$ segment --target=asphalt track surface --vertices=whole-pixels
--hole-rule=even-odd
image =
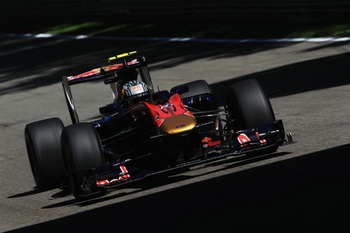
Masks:
[[[349,232],[350,206],[349,196],[350,192],[349,164],[350,148],[350,107],[349,103],[350,79],[350,43],[280,43],[218,44],[183,42],[126,42],[83,40],[14,38],[0,37],[0,169],[1,173],[0,208],[0,232],[100,232],[104,231],[123,232],[197,232],[201,231],[230,232]],[[23,133],[25,125],[33,121],[53,117],[60,117],[66,126],[70,123],[60,82],[61,76],[79,73],[104,64],[108,57],[124,51],[139,50],[149,58],[154,85],[162,89],[168,89],[175,85],[193,80],[204,79],[208,81],[219,96],[229,84],[239,79],[254,78],[260,82],[270,96],[277,119],[284,119],[286,130],[292,132],[297,143],[281,147],[277,153],[253,158],[230,158],[194,168],[174,176],[154,178],[119,190],[113,190],[107,196],[83,202],[76,202],[65,187],[38,192],[34,187],[25,148]],[[89,84],[72,90],[82,119],[88,120],[97,115],[97,107],[111,101],[109,89],[103,85]]]

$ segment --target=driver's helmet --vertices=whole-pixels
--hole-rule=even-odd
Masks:
[[[133,80],[134,81],[130,81],[124,85],[123,86],[123,97],[131,103],[135,103],[139,101],[148,97],[149,95],[149,91],[147,85],[141,81]]]

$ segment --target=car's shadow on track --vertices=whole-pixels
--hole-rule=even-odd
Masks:
[[[6,198],[16,198],[28,196],[34,195],[45,192],[51,190],[60,188],[59,189],[61,190],[60,193],[64,193],[68,192],[69,188],[68,185],[64,185],[64,186],[57,187],[59,186],[48,187],[44,189],[38,189],[37,187],[33,187],[33,189],[29,191],[24,192],[9,196]],[[63,195],[58,195],[61,196]]]
[[[119,190],[111,189],[108,196],[101,197],[89,200],[83,201],[79,201],[71,200],[65,201],[42,207],[44,209],[62,207],[68,205],[88,206],[93,204],[100,203],[110,200],[114,199],[128,196],[147,190],[165,185],[167,185],[191,179],[196,179],[204,175],[208,175],[216,172],[220,170],[224,170],[228,168],[239,167],[251,163],[281,156],[288,154],[287,152],[278,152],[257,156],[252,155],[232,156],[228,158],[202,165],[193,167],[192,169],[186,168],[179,170],[181,171],[146,178],[142,180],[122,186],[120,192]],[[202,173],[196,175],[189,173],[204,168],[212,167],[216,167],[219,165],[223,165],[226,164],[227,166],[223,168],[221,167],[211,171]],[[69,187],[63,187],[59,192],[50,197],[55,198],[65,197],[70,195]],[[126,189],[129,191],[122,191]],[[20,194],[15,196],[20,196]]]
[[[251,168],[240,172],[235,172],[200,182],[196,182],[160,192],[154,192],[117,203],[87,211],[55,220],[11,231],[12,232],[61,232],[67,229],[77,232],[99,232],[103,230],[114,230],[132,232],[140,231],[147,232],[178,232],[182,231],[191,232],[205,231],[228,232],[349,232],[350,206],[349,196],[350,192],[350,179],[348,171],[350,144],[345,145],[282,161]]]
[[[9,198],[17,198],[22,197],[29,196],[44,192],[48,190],[49,189],[44,190],[36,189],[34,186],[33,190],[28,191],[21,193],[20,193],[6,197]]]

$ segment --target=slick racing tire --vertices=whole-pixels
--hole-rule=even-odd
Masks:
[[[235,130],[239,130],[243,129],[252,128],[259,126],[265,123],[269,123],[275,121],[275,117],[270,101],[257,81],[252,79],[248,79],[236,83],[230,86],[228,90],[227,99],[227,104],[229,115],[235,121],[233,122]]]
[[[71,191],[73,195],[76,199],[85,199],[85,197],[89,197],[97,195],[105,194],[104,190],[91,190],[87,182],[84,187],[84,177],[86,176],[89,169],[101,166],[105,164],[105,160],[103,151],[99,136],[91,124],[87,123],[77,123],[64,128],[62,135],[62,143],[64,160],[68,174]]]
[[[187,83],[174,87],[170,90],[170,94],[172,95],[176,93],[178,93],[180,96],[183,102],[187,107],[202,111],[206,111],[215,110],[218,108],[218,103],[216,97],[215,97],[211,88],[205,80],[198,80],[191,82]]]
[[[30,165],[37,188],[42,189],[46,189],[51,187],[55,187],[61,184],[65,184],[68,182],[66,177],[61,148],[61,134],[64,127],[62,121],[57,117],[27,124],[25,130],[25,139]]]
[[[191,82],[180,85],[172,88],[170,92],[171,94],[178,93],[181,97],[182,99],[194,96],[205,94],[211,94],[213,93],[210,87],[206,81],[204,80],[198,80]]]
[[[257,81],[252,79],[248,79],[236,83],[230,86],[228,90],[227,99],[227,106],[230,118],[234,120],[233,123],[233,129],[237,131],[238,130],[247,129],[257,127],[261,125],[266,123],[270,123],[275,121],[275,116],[269,99]],[[276,145],[271,147],[260,150],[257,152],[251,154],[265,154],[274,152],[278,149],[278,145]]]

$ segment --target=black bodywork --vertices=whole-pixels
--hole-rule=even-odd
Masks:
[[[260,154],[272,152],[285,142],[285,134],[282,120],[264,123],[253,128],[239,129],[234,128],[234,117],[230,115],[226,104],[220,106],[210,89],[196,88],[206,82],[201,80],[177,86],[168,91],[154,91],[146,60],[144,57],[125,57],[115,62],[121,62],[125,65],[137,69],[143,81],[149,86],[150,94],[144,101],[156,104],[162,104],[167,102],[171,96],[177,93],[181,96],[182,101],[187,110],[191,111],[197,121],[196,126],[190,131],[174,135],[170,135],[160,131],[155,127],[148,108],[141,102],[132,104],[123,102],[109,104],[100,108],[100,112],[104,117],[90,123],[98,133],[103,149],[106,161],[105,165],[84,171],[81,187],[84,195],[89,196],[99,189],[112,188],[147,177],[222,158],[229,156],[253,153]],[[62,82],[70,114],[73,124],[79,123],[79,118],[75,108],[70,88],[71,85],[94,80],[103,80],[107,84],[115,82],[114,70],[105,71],[101,68],[100,73],[91,78],[72,80],[65,76]],[[248,142],[240,140],[240,135],[244,135],[249,138]],[[129,64],[132,59],[133,63]]]

